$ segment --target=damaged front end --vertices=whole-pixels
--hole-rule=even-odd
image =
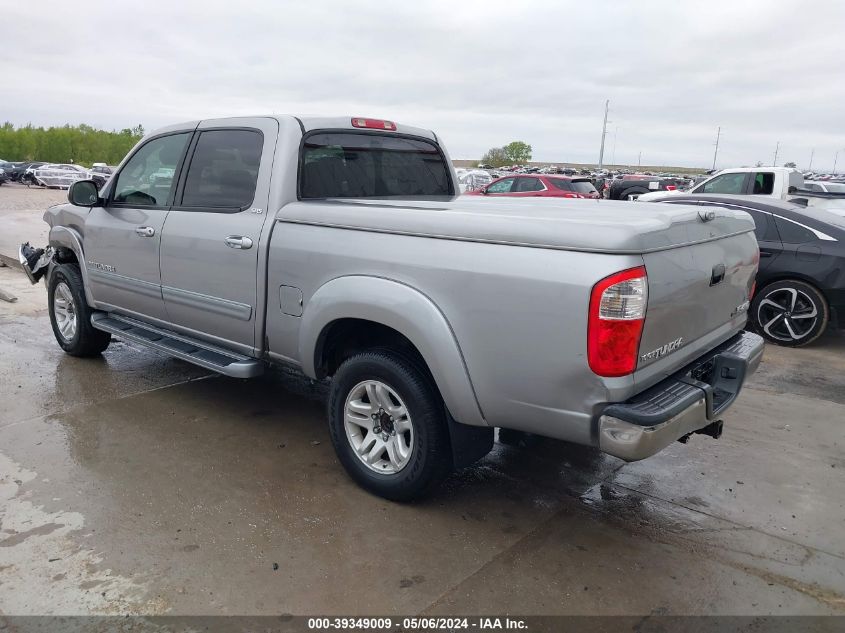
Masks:
[[[34,248],[28,242],[24,242],[19,249],[19,262],[24,271],[32,284],[37,284],[40,280],[47,272],[54,255],[54,250],[52,246],[48,246],[45,248]]]

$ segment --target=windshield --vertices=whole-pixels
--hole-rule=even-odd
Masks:
[[[454,194],[449,169],[439,148],[433,143],[421,139],[349,132],[345,133],[318,133],[307,136],[302,151],[300,178],[300,194],[302,199],[387,197],[438,196],[450,196]]]

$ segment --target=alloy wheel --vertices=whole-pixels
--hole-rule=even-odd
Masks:
[[[414,448],[414,431],[407,408],[396,392],[388,385],[378,380],[367,380],[359,383],[351,389],[346,399],[344,410],[344,425],[347,439],[358,459],[372,471],[382,474],[395,474],[402,470],[409,462]]]
[[[800,341],[811,333],[815,327],[818,319],[818,310],[813,300],[805,293],[799,289],[786,287],[774,290],[767,294],[758,306],[757,320],[763,332],[774,339],[786,342]]]
[[[78,326],[78,316],[73,296],[69,287],[64,281],[57,283],[54,291],[53,300],[53,311],[55,316],[56,324],[60,334],[65,341],[69,342],[73,340],[76,334]]]

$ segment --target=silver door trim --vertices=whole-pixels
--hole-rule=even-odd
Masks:
[[[250,321],[254,309],[250,305],[186,290],[166,286],[162,286],[161,290],[165,303],[165,309],[168,302],[206,311],[223,316],[244,321]]]
[[[97,282],[107,286],[126,291],[133,292],[145,296],[161,299],[161,285],[139,279],[101,270],[90,266],[86,266],[88,276],[93,282]]]

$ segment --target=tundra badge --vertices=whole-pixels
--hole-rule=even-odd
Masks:
[[[641,361],[650,361],[664,356],[680,348],[683,344],[683,337],[678,337],[678,338],[660,347],[645,354],[641,355]]]

